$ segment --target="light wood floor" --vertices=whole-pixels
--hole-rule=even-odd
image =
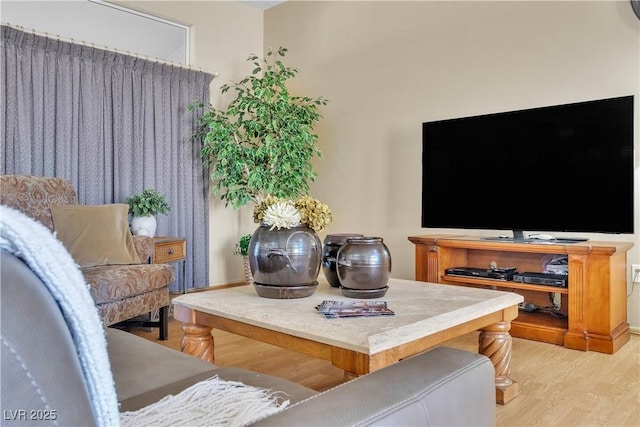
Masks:
[[[497,405],[497,426],[640,426],[640,335],[632,335],[631,341],[614,355],[571,350],[555,345],[514,338],[511,378],[519,383],[519,396],[506,405]],[[343,381],[343,372],[329,363],[294,352],[213,329],[216,351],[215,362],[218,366],[231,366],[245,368],[287,379],[319,391],[333,387]],[[179,350],[182,334],[179,322],[170,319],[169,340],[160,342],[157,338],[157,329],[150,332],[143,328],[134,328],[131,332],[166,346]],[[451,341],[445,345],[477,352],[477,333],[473,333]]]

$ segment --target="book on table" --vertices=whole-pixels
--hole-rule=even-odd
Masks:
[[[387,307],[387,301],[360,301],[326,300],[319,304],[316,308],[318,312],[327,318],[360,317],[369,317],[394,315],[395,313]]]

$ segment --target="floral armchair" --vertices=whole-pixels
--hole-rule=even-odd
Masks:
[[[126,219],[126,205],[83,206],[77,204],[75,189],[69,181],[61,178],[20,175],[1,175],[0,180],[0,203],[20,211],[43,224],[58,236],[78,264],[87,283],[104,325],[108,326],[159,310],[159,322],[146,322],[146,326],[159,326],[159,339],[168,339],[167,323],[170,300],[168,285],[173,281],[173,267],[166,264],[149,264],[154,242],[149,236],[131,236]],[[100,216],[108,218],[104,223],[97,223]],[[83,244],[82,239],[94,237]]]

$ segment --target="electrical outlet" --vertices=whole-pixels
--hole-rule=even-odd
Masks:
[[[636,282],[639,283],[640,283],[640,264],[632,264],[631,267],[631,280]]]

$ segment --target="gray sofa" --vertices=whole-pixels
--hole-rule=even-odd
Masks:
[[[120,411],[136,410],[216,374],[223,379],[285,392],[292,404],[280,412],[258,421],[256,425],[292,426],[375,425],[427,426],[432,425],[495,425],[494,369],[489,359],[481,355],[455,349],[440,347],[320,393],[285,380],[242,369],[219,367],[120,330],[107,328],[106,335],[107,350]],[[66,320],[54,298],[39,278],[24,261],[12,253],[3,250],[1,254],[1,273],[2,403],[3,425],[46,425],[87,426],[96,424],[89,391],[84,380],[77,351]],[[41,419],[53,411],[55,419]]]

